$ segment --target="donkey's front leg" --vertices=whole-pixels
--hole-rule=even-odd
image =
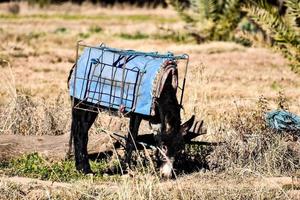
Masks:
[[[130,116],[129,129],[128,135],[126,143],[125,158],[125,164],[127,164],[129,168],[130,167],[130,163],[132,152],[135,147],[135,144],[138,133],[138,131],[142,118],[139,114],[133,114]]]
[[[71,130],[73,137],[74,140],[75,158],[76,169],[86,174],[92,172],[90,166],[88,159],[87,145],[88,143],[88,132],[91,126],[94,122],[97,116],[97,113],[81,110],[73,108],[72,113],[72,123]]]

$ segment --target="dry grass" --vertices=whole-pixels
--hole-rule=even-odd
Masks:
[[[10,67],[10,63],[6,61],[7,67],[11,73],[1,73],[1,85],[4,85],[6,95],[4,96],[2,104],[4,104],[0,108],[0,118],[1,122],[0,129],[0,134],[8,134],[31,135],[60,135],[66,133],[68,128],[67,127],[69,121],[68,116],[69,110],[65,105],[66,99],[62,99],[64,98],[61,92],[57,97],[50,101],[43,98],[35,98],[30,89],[24,88],[20,88],[20,89],[15,86],[15,78]]]
[[[292,176],[299,172],[300,166],[299,151],[300,147],[299,138],[295,137],[288,133],[277,132],[267,127],[265,120],[266,111],[269,111],[268,107],[268,103],[262,96],[256,106],[251,109],[243,109],[243,107],[238,107],[232,116],[224,116],[223,124],[219,131],[221,139],[224,143],[216,148],[214,150],[209,156],[210,169],[220,170],[224,170],[228,172],[234,172],[257,173],[269,176],[278,176],[283,175]],[[279,95],[279,105],[285,104]]]
[[[299,168],[299,141],[293,141],[288,134],[277,134],[267,128],[263,118],[265,112],[269,109],[276,109],[279,102],[288,104],[291,112],[300,114],[300,77],[289,70],[284,59],[279,55],[263,48],[247,48],[232,43],[216,42],[199,45],[177,41],[165,37],[168,33],[163,32],[164,29],[170,29],[180,32],[183,26],[175,12],[168,10],[155,10],[124,8],[114,8],[108,9],[96,8],[88,4],[81,7],[69,4],[58,6],[51,6],[47,11],[36,8],[30,8],[22,2],[16,14],[11,14],[12,8],[5,4],[0,4],[0,114],[0,134],[45,135],[69,134],[70,106],[66,82],[69,70],[74,62],[76,41],[82,39],[91,44],[98,44],[103,42],[112,47],[152,51],[172,51],[178,53],[187,53],[191,56],[184,99],[183,119],[187,119],[194,113],[198,119],[204,119],[208,134],[198,139],[209,141],[223,141],[223,145],[216,147],[206,159],[215,172],[197,173],[190,175],[183,175],[174,181],[161,181],[155,176],[148,174],[139,174],[132,178],[125,178],[120,181],[96,182],[76,182],[66,187],[46,186],[42,183],[22,184],[0,179],[0,199],[40,198],[77,199],[170,199],[287,199],[287,194],[279,187],[272,187],[260,177],[270,176],[297,175]],[[91,134],[104,130],[127,132],[127,120],[109,116],[105,113],[100,116]],[[278,96],[279,91],[283,91],[286,100],[282,101]],[[258,178],[257,182],[265,184],[252,184],[251,177]],[[143,123],[142,132],[148,131],[147,124]],[[259,100],[263,94],[265,101]],[[180,76],[184,68],[180,67]]]
[[[250,179],[246,179],[250,182],[247,184],[243,184],[237,179],[233,180],[229,177],[223,176],[216,177],[212,174],[199,174],[197,175],[188,176],[178,181],[180,181],[179,185],[173,181],[160,182],[151,176],[138,176],[134,178],[124,178],[117,182],[96,183],[92,181],[78,182],[70,184],[58,184],[51,186],[51,184],[44,182],[35,183],[34,180],[25,181],[21,179],[17,184],[6,179],[0,182],[1,197],[19,199],[23,198],[36,199],[52,198],[81,199],[152,199],[277,199],[281,199],[290,197],[285,191],[275,187],[268,187],[265,183],[259,184],[249,187],[252,182],[252,184],[258,180]],[[220,177],[232,182],[225,184],[225,180],[219,180]],[[233,184],[240,184],[238,188]]]

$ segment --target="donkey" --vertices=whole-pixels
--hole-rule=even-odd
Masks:
[[[129,128],[128,136],[126,142],[125,155],[122,160],[129,168],[132,153],[134,149],[134,143],[137,137],[140,124],[142,119],[148,120],[153,133],[154,133],[158,149],[157,156],[160,163],[160,170],[162,177],[170,178],[172,175],[173,164],[177,153],[183,148],[184,142],[183,137],[194,123],[194,115],[188,121],[181,125],[181,120],[180,113],[181,107],[176,96],[176,90],[172,85],[172,77],[170,74],[166,80],[159,98],[154,99],[155,109],[155,116],[146,116],[135,113],[130,113]],[[75,98],[73,103],[83,109],[72,108],[72,116],[71,133],[74,143],[76,169],[86,174],[92,173],[88,159],[87,145],[88,143],[88,132],[97,117],[97,112],[88,111],[95,109],[95,108],[86,104],[78,104],[80,100]]]

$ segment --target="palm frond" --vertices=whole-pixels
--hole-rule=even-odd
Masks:
[[[298,0],[286,0],[285,3],[285,4],[288,8],[288,12],[295,17],[300,17],[300,1]]]
[[[283,55],[289,59],[293,70],[300,71],[300,35],[299,28],[293,23],[289,23],[295,19],[294,14],[296,12],[287,12],[285,16],[281,16],[278,11],[268,4],[266,0],[260,0],[258,1],[251,1],[251,3],[247,4],[246,9],[249,17],[250,17],[265,30],[272,39],[272,46],[283,53]],[[288,11],[290,8],[288,6]],[[298,7],[294,6],[294,8]]]
[[[195,23],[196,20],[194,18],[187,10],[182,3],[182,1],[178,0],[167,0],[167,4],[173,7],[180,17],[187,23]]]
[[[293,69],[300,69],[300,0],[284,0],[284,6],[288,7],[284,15],[280,12],[278,7],[272,5],[266,0],[184,0],[189,2],[190,7],[182,7],[182,1],[176,0],[168,0],[175,9],[184,20],[187,23],[192,26],[192,34],[202,37],[199,41],[208,40],[236,40],[235,30],[243,18],[247,17],[249,23],[255,24],[261,31],[267,44],[271,44],[272,47],[282,52],[284,56],[290,60]]]

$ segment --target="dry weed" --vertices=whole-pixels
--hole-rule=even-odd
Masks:
[[[283,199],[288,197],[284,191],[278,188],[269,188],[265,186],[256,186],[242,185],[236,188],[233,183],[225,184],[225,181],[217,183],[218,178],[231,178],[229,177],[213,177],[204,175],[190,177],[191,179],[186,178],[177,184],[173,181],[160,182],[152,176],[144,175],[138,175],[138,176],[131,178],[122,177],[119,181],[101,182],[93,182],[93,180],[77,182],[73,184],[63,184],[51,187],[49,183],[38,182],[33,182],[25,184],[15,184],[5,181],[0,181],[0,197],[19,199],[25,198],[28,199],[107,199],[116,199],[125,200],[130,199],[134,200],[147,199],[236,199],[240,200],[249,199]],[[210,180],[214,180],[216,183],[210,183]]]
[[[66,133],[68,130],[69,118],[70,109],[65,105],[65,101],[61,94],[54,100],[37,99],[32,96],[29,91],[19,90],[16,92],[16,96],[11,99],[9,104],[1,107],[0,118],[0,128],[1,134],[9,134],[32,135],[60,135]]]
[[[224,127],[220,131],[223,135],[224,143],[216,148],[209,157],[209,162],[212,169],[231,171],[242,170],[257,172],[267,175],[292,175],[299,170],[300,164],[300,159],[299,155],[300,151],[300,145],[299,141],[293,141],[293,138],[287,133],[278,132],[267,127],[265,120],[265,115],[268,110],[268,103],[265,98],[260,98],[255,109],[244,109],[241,107],[237,107],[236,111],[233,115],[225,117],[223,120]],[[283,105],[282,99],[284,99],[281,94],[278,103],[279,106]]]

